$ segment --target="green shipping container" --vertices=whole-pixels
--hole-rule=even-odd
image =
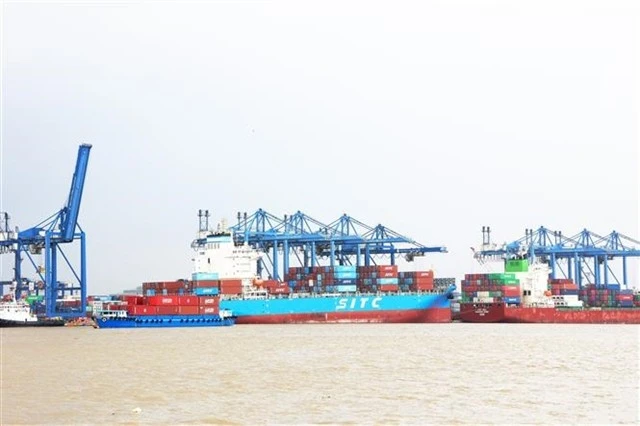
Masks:
[[[522,260],[517,259],[519,260],[510,259],[512,260],[507,260],[505,263],[505,271],[514,273],[515,272],[527,272],[528,270],[528,260],[524,259]]]
[[[44,300],[44,296],[42,295],[29,295],[31,296],[27,296],[26,300],[28,304],[32,304],[35,302],[40,302]]]

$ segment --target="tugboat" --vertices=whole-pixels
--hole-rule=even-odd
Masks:
[[[30,306],[26,301],[17,299],[13,289],[0,303],[0,327],[14,327],[65,326],[65,321],[61,318],[44,318],[36,316],[32,311]]]

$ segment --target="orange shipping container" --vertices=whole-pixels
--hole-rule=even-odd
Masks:
[[[178,306],[178,313],[184,315],[195,315],[199,314],[199,306]]]
[[[173,315],[178,313],[178,306],[164,305],[160,306],[157,306],[157,314],[160,315]]]
[[[423,277],[419,278],[413,278],[413,284],[420,285],[429,285],[433,286],[434,284],[434,280],[432,277],[428,278]]]

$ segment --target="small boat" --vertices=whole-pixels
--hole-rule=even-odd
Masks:
[[[30,306],[25,300],[17,300],[13,291],[0,301],[0,327],[38,327],[65,326],[65,321],[61,318],[49,318],[39,317],[34,314]]]
[[[112,311],[106,310],[99,313],[95,316],[95,328],[159,328],[192,327],[210,327],[231,326],[236,324],[236,317],[230,310],[221,310],[215,314],[193,315],[182,315],[178,314],[170,315],[131,315],[125,310],[116,310]]]

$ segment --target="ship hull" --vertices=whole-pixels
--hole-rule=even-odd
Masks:
[[[383,295],[296,297],[285,298],[220,300],[220,308],[231,310],[237,318],[237,324],[299,324],[322,323],[448,323],[452,321],[451,310],[447,292],[440,294],[417,294]]]
[[[208,316],[144,316],[121,318],[96,318],[96,328],[183,328],[206,327],[215,327],[230,326],[234,325],[236,321],[234,317],[223,318]]]
[[[565,309],[537,307],[509,307],[499,303],[486,304],[477,303],[461,304],[460,318],[462,322],[483,323],[499,322],[508,323],[557,323],[580,324],[640,324],[640,309],[632,308],[584,309]]]
[[[409,310],[377,312],[357,312],[337,313],[333,312],[309,314],[281,314],[259,315],[247,315],[238,317],[237,324],[314,324],[327,323],[331,324],[342,323],[448,323],[452,321],[451,312],[450,308],[434,308],[426,310]]]
[[[19,327],[47,327],[64,326],[66,322],[62,319],[40,319],[37,321],[13,321],[4,319],[0,319],[0,328]]]

